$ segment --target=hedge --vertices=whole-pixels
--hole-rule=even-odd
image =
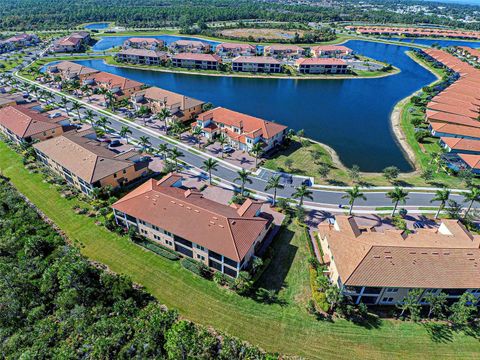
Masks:
[[[157,244],[145,239],[140,239],[136,241],[137,244],[153,252],[170,260],[178,260],[181,258],[180,257],[177,253],[170,249],[161,245]]]
[[[212,274],[210,273],[212,272],[206,273],[202,271],[202,267],[203,263],[201,263],[192,259],[184,257],[181,261],[181,265],[186,269],[194,273],[195,274],[204,278],[210,278]]]

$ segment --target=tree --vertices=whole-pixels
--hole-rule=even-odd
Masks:
[[[179,135],[184,131],[184,127],[182,123],[178,121],[173,121],[170,127],[170,131],[177,137]]]
[[[80,110],[82,109],[82,105],[79,103],[75,101],[72,104],[72,111],[76,111],[77,113],[78,120],[81,121],[81,117]]]
[[[71,101],[64,97],[62,97],[60,101],[61,106],[64,108],[67,114],[68,117],[69,113],[68,105],[70,102]]]
[[[157,152],[158,154],[162,154],[162,156],[165,162],[167,160],[167,156],[169,151],[168,145],[164,143],[161,143],[158,147]]]
[[[450,196],[450,191],[447,189],[443,189],[441,190],[437,190],[436,193],[435,198],[434,196],[430,202],[440,201],[440,205],[436,213],[435,218],[437,220],[440,213],[444,208]]]
[[[288,170],[292,170],[291,169],[293,165],[293,160],[291,158],[287,158],[285,161],[285,163],[284,163]]]
[[[454,200],[449,200],[448,202],[448,206],[446,209],[447,214],[450,219],[459,219],[462,211],[462,204],[461,204]]]
[[[457,327],[463,327],[468,325],[474,318],[477,311],[476,305],[479,300],[472,294],[465,291],[459,299],[459,300],[452,304],[449,309],[451,313],[449,319],[453,326]]]
[[[353,166],[349,169],[347,171],[349,177],[353,183],[358,183],[360,179],[360,169],[358,165],[351,165]]]
[[[218,162],[219,161],[212,158],[209,158],[203,162],[203,164],[202,169],[208,172],[209,176],[209,184],[212,185],[212,170],[217,170]]]
[[[251,150],[251,153],[254,155],[255,159],[255,168],[256,168],[258,163],[258,159],[261,155],[263,152],[263,146],[261,142],[258,142],[254,144]]]
[[[175,324],[165,333],[165,348],[169,359],[184,359],[211,358],[214,351],[218,346],[218,340],[210,333],[203,329],[198,329],[192,322],[185,320],[181,320]]]
[[[129,127],[125,126],[122,126],[121,130],[119,131],[119,135],[126,140],[126,141],[128,145],[128,135],[131,135],[132,133],[132,132]]]
[[[383,176],[388,180],[386,181],[392,182],[398,178],[400,172],[398,168],[394,166],[388,166],[390,167],[386,167],[383,171]]]
[[[480,200],[480,188],[475,186],[476,187],[472,187],[469,189],[470,191],[462,193],[465,202],[469,202],[469,205],[464,215],[464,218],[466,218],[472,207],[475,202],[479,202]]]
[[[349,199],[349,204],[350,206],[349,211],[349,215],[352,215],[353,208],[355,200],[360,198],[366,201],[366,197],[360,190],[357,184],[351,188],[346,190],[346,194],[341,197]]]
[[[109,107],[113,110],[115,109],[116,97],[112,92],[108,91],[105,94],[105,98],[108,99],[108,107]]]
[[[140,136],[139,139],[139,145],[141,146],[142,150],[143,152],[151,146],[151,144],[150,140],[148,136]]]
[[[103,128],[104,131],[107,132],[108,126],[109,125],[111,124],[111,120],[110,122],[106,117],[102,116],[97,120],[95,125],[100,127]]]
[[[428,314],[428,318],[433,317],[437,319],[443,318],[446,307],[447,294],[443,292],[437,294],[433,293],[429,293],[424,297],[424,301],[428,304],[429,309]]]
[[[304,197],[305,198],[312,200],[313,200],[313,192],[304,184],[301,185],[295,188],[295,192],[293,193],[292,197],[296,199],[299,199],[299,207],[303,206]]]
[[[241,183],[241,191],[240,193],[242,197],[244,194],[244,188],[246,183],[252,184],[252,180],[249,177],[251,173],[243,168],[237,172],[238,177],[234,179],[234,182],[240,181]]]
[[[430,132],[426,130],[419,130],[421,131],[416,131],[414,136],[417,142],[422,143],[426,138],[430,136]]]
[[[98,93],[101,95],[103,95],[104,101],[106,104],[107,102],[107,94],[110,92],[105,88],[101,87],[98,89]]]
[[[434,173],[432,169],[428,168],[422,170],[420,177],[427,183],[434,179]]]
[[[335,307],[339,305],[342,300],[343,297],[341,293],[339,288],[335,285],[332,285],[327,288],[325,292],[326,300],[329,305],[329,311],[332,312],[335,308]]]
[[[192,128],[192,135],[195,139],[195,140],[197,143],[199,149],[201,144],[200,138],[203,132],[203,131],[200,126],[195,126],[197,127]]]
[[[320,176],[322,179],[326,179],[327,178],[329,174],[331,169],[329,165],[325,163],[321,163],[319,167],[318,172]]]
[[[395,187],[394,189],[386,193],[386,197],[390,198],[394,204],[394,207],[391,216],[394,217],[397,207],[400,202],[404,204],[405,204],[407,199],[408,199],[408,192],[404,191],[403,189],[399,187]]]
[[[87,85],[82,85],[80,89],[82,92],[82,94],[86,95],[88,99],[89,103],[91,101],[90,97],[91,93],[91,90],[89,86]]]
[[[93,111],[89,109],[88,108],[85,112],[85,120],[91,123],[93,123],[94,116],[95,116]]]
[[[252,266],[251,270],[253,274],[256,274],[258,270],[262,268],[263,264],[263,262],[262,258],[255,256],[253,259],[252,263],[251,267]]]
[[[467,187],[471,187],[473,182],[474,176],[475,176],[471,170],[467,169],[463,169],[459,171],[458,176],[461,180]]]
[[[281,179],[280,175],[274,175],[269,178],[269,179],[265,187],[265,191],[269,191],[269,190],[273,189],[274,193],[273,194],[272,206],[275,206],[276,202],[277,192],[278,189],[283,189],[284,187],[281,183]]]
[[[221,155],[222,158],[224,158],[224,146],[227,142],[228,141],[226,135],[222,133],[218,136],[217,141],[220,145]]]
[[[422,293],[422,289],[411,289],[401,303],[397,306],[401,311],[400,316],[402,317],[405,312],[409,312],[411,319],[415,321],[419,318],[420,313],[421,309],[421,305],[419,302],[419,298]]]
[[[170,157],[172,161],[173,159],[175,166],[175,171],[178,171],[178,162],[180,157],[184,157],[184,154],[179,150],[175,147],[174,148],[170,150]]]

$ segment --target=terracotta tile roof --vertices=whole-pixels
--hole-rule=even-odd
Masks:
[[[443,103],[439,103],[432,101],[427,104],[427,109],[446,113],[451,114],[456,114],[470,118],[476,120],[479,118],[480,114],[479,112],[468,108],[462,105],[447,104]]]
[[[199,114],[198,118],[203,120],[212,119],[217,123],[222,123],[231,126],[239,127],[245,135],[261,130],[262,138],[268,139],[285,130],[287,127],[279,124],[230,110],[222,107],[218,107],[203,113]]]
[[[155,44],[157,44],[161,46],[164,42],[164,41],[159,39],[153,38],[152,38],[133,37],[128,39],[124,42],[139,43],[146,43],[150,45]]]
[[[139,158],[138,152],[132,151],[125,154],[118,154],[107,148],[105,144],[86,136],[90,134],[89,132],[72,132],[64,133],[64,135],[35,144],[34,147],[88,183],[93,183],[106,177],[135,165],[131,159]]]
[[[110,88],[118,87],[122,90],[131,89],[131,88],[142,87],[143,83],[106,72],[97,72],[88,78],[93,80],[98,84],[102,84],[106,85]]]
[[[346,61],[341,59],[335,58],[301,58],[296,60],[295,64],[298,66],[303,65],[324,65],[341,66],[345,66],[347,65]]]
[[[264,48],[267,52],[270,51],[285,51],[300,52],[305,50],[305,49],[299,46],[295,45],[273,44],[275,45],[264,46],[266,47]]]
[[[100,71],[72,62],[68,61],[62,61],[62,62],[50,66],[49,69],[51,72],[59,71],[63,73],[67,73],[71,75],[72,76],[87,75],[97,73]]]
[[[454,37],[466,38],[473,39],[480,39],[480,32],[464,30],[439,29],[431,28],[398,27],[371,26],[346,26],[345,28],[349,30],[354,30],[360,33],[365,34],[395,34],[399,35],[422,36]]]
[[[315,53],[324,52],[334,52],[345,53],[345,54],[354,52],[349,48],[343,45],[318,45],[320,46],[315,46],[311,47],[311,52]]]
[[[476,138],[480,138],[480,129],[471,127],[458,125],[455,124],[436,122],[429,123],[435,132],[438,132],[460,136],[466,136]]]
[[[441,141],[447,145],[447,146],[453,150],[462,151],[469,151],[480,152],[480,140],[476,140],[460,138],[446,137],[441,137]]]
[[[185,110],[203,104],[204,102],[190,97],[169,91],[161,88],[155,87],[151,87],[136,93],[135,96],[143,96],[147,99],[154,101],[162,102],[168,106],[171,106],[179,104],[180,110]]]
[[[118,52],[119,56],[120,55],[141,56],[157,58],[167,58],[167,53],[163,51],[158,51],[145,49],[129,48],[127,49],[123,49]]]
[[[183,60],[191,60],[206,61],[217,62],[221,62],[221,58],[217,55],[213,54],[208,54],[188,53],[180,53],[173,56],[172,59]]]
[[[69,36],[67,37],[62,39],[58,41],[57,45],[68,46],[75,46],[82,42],[82,39],[78,37],[73,36]]]
[[[475,99],[474,97],[464,96],[460,94],[458,96],[453,92],[449,92],[445,91],[432,98],[432,101],[438,103],[450,104],[464,107],[467,109],[475,111],[480,109],[480,100]]]
[[[183,47],[202,48],[208,48],[210,45],[207,43],[201,41],[191,40],[178,40],[174,42],[173,41],[172,45],[177,45]]]
[[[472,169],[476,169],[476,170],[480,169],[480,155],[471,154],[467,154],[459,153],[458,156]]]
[[[471,234],[458,220],[444,220],[438,229],[419,229],[414,233],[408,235],[396,230],[379,232],[358,227],[351,217],[336,216],[337,223],[333,226],[326,224],[319,226],[319,234],[327,240],[342,282],[347,285],[358,286],[415,288],[480,288],[480,236]]]
[[[465,126],[476,128],[480,128],[480,121],[471,119],[473,118],[460,115],[443,112],[436,111],[432,110],[426,110],[426,118],[430,123],[435,122],[439,122],[455,124]]]
[[[12,106],[8,106],[0,109],[0,125],[8,129],[20,138],[25,138],[51,130],[61,128],[63,127],[57,123],[58,119],[51,119],[44,115],[20,105],[14,105]]]
[[[218,45],[217,44],[216,49],[217,51],[221,49],[228,51],[236,50],[240,50],[242,51],[249,50],[254,51],[257,49],[252,45],[248,44],[234,43],[222,43]]]
[[[266,64],[280,64],[282,63],[278,60],[272,57],[264,56],[238,56],[232,60],[232,63],[245,63]]]
[[[123,212],[157,226],[185,239],[193,242],[236,261],[241,261],[245,256],[255,241],[267,225],[267,220],[253,216],[252,211],[258,207],[256,203],[248,204],[238,210],[228,206],[204,198],[201,193],[172,186],[178,179],[178,175],[173,181],[159,182],[152,179],[143,184],[123,198],[117,201],[112,207],[117,210]]]

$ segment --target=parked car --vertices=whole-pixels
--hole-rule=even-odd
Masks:
[[[116,147],[121,145],[121,144],[120,140],[116,139],[114,140],[112,140],[109,145],[109,147]]]
[[[236,150],[232,147],[228,145],[224,145],[223,148],[223,152],[226,153],[230,153],[235,151]]]

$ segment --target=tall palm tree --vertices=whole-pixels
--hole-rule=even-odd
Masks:
[[[281,179],[280,175],[272,175],[274,176],[270,177],[265,187],[265,191],[270,191],[268,190],[272,189],[274,190],[273,197],[272,206],[275,206],[276,202],[277,192],[278,189],[282,189],[285,187],[280,183]]]
[[[191,131],[192,135],[195,139],[196,143],[197,141],[198,148],[200,148],[200,144],[201,144],[200,140],[200,136],[201,136],[203,131],[202,131],[201,127],[197,126],[191,129],[193,130]]]
[[[112,108],[110,109],[113,110],[114,110],[116,99],[115,95],[112,92],[108,91],[107,92],[105,95],[105,96],[108,100],[108,107]]]
[[[163,158],[166,162],[168,155],[169,149],[167,144],[162,143],[162,144],[159,145],[157,151],[158,154],[162,154],[163,156]]]
[[[400,202],[404,204],[405,204],[407,199],[408,199],[408,192],[399,187],[395,187],[394,189],[386,193],[386,196],[391,199],[394,204],[395,204],[391,215],[393,217],[395,214],[397,207]]]
[[[112,123],[104,116],[103,116],[97,120],[95,125],[103,128],[104,131],[107,132],[107,126]]]
[[[251,153],[254,154],[255,158],[255,167],[257,167],[258,161],[258,159],[261,155],[263,151],[263,147],[261,142],[257,142],[252,146]]]
[[[171,114],[170,110],[166,108],[162,108],[158,114],[157,113],[157,118],[161,120],[166,122],[167,118],[168,118],[172,115]]]
[[[299,199],[299,206],[303,206],[304,197],[305,198],[312,200],[313,200],[313,192],[304,184],[301,185],[295,188],[295,192],[293,193],[292,197],[296,199]]]
[[[342,198],[346,198],[349,199],[349,204],[350,206],[349,211],[349,215],[352,215],[353,208],[355,200],[360,198],[361,199],[366,200],[366,196],[361,192],[358,185],[356,185],[351,188],[347,190],[345,195],[342,196]]]
[[[465,213],[464,217],[466,218],[472,207],[475,202],[480,202],[480,188],[475,186],[476,187],[471,187],[469,192],[465,192],[462,194],[464,198],[464,201],[469,201],[470,203]]]
[[[144,151],[151,146],[151,143],[148,137],[146,136],[140,136],[139,139],[139,143],[142,148],[142,151]]]
[[[82,85],[80,89],[82,92],[82,94],[87,96],[89,103],[91,99],[90,100],[91,91],[90,87],[87,85]]]
[[[203,169],[208,172],[209,176],[209,183],[211,186],[212,182],[212,176],[211,174],[212,170],[217,170],[218,162],[218,161],[212,158],[209,158],[203,162],[203,164],[202,169]]]
[[[224,157],[224,146],[227,142],[227,140],[226,135],[222,133],[218,136],[217,141],[220,145],[221,150],[221,154],[222,160]]]
[[[80,110],[82,109],[82,105],[76,101],[72,103],[72,107],[71,109],[72,111],[76,111],[77,113],[77,114],[79,121],[81,121],[81,117]]]
[[[107,96],[106,96],[109,91],[105,88],[100,87],[98,90],[98,94],[99,94],[103,95],[104,99],[105,104],[107,101]]]
[[[95,115],[93,111],[89,109],[88,108],[85,112],[85,118],[88,122],[93,123],[93,120]]]
[[[234,182],[240,181],[241,183],[241,193],[242,197],[244,193],[245,183],[249,182],[247,183],[251,184],[252,182],[252,181],[249,177],[251,173],[243,168],[237,172],[238,177],[234,179]]]
[[[437,190],[435,195],[430,202],[439,201],[440,201],[440,205],[436,213],[435,218],[436,219],[438,219],[440,213],[444,208],[446,204],[446,203],[449,199],[450,195],[450,190],[446,189],[441,189],[443,190]]]
[[[119,135],[126,140],[126,141],[128,145],[128,137],[129,133],[131,136],[132,132],[129,127],[125,126],[122,126],[121,130],[119,131]]]
[[[64,97],[62,97],[60,101],[62,107],[66,109],[65,110],[67,114],[68,116],[69,114],[68,104],[71,103],[69,102],[71,101]]]
[[[178,171],[178,160],[179,158],[184,156],[184,154],[175,147],[171,150],[170,151],[170,158],[174,161],[175,165],[175,171]]]
[[[171,126],[171,132],[176,136],[178,136],[182,132],[184,128],[182,124],[178,121],[174,121]]]

